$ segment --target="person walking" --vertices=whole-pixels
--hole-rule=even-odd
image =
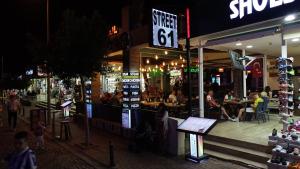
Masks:
[[[21,106],[20,102],[19,101],[16,96],[17,95],[10,95],[7,105],[8,115],[8,120],[9,128],[14,131],[16,130],[17,120],[17,115],[20,110]]]
[[[36,157],[33,151],[29,148],[28,143],[28,134],[26,131],[23,131],[16,133],[14,139],[15,139],[14,144],[14,146],[15,150],[4,159],[8,162],[8,169],[35,169],[37,168],[37,164]]]

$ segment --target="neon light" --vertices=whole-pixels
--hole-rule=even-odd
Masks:
[[[186,11],[187,27],[187,38],[190,38],[190,15],[189,8],[187,8]]]

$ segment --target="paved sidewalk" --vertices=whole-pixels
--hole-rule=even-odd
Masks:
[[[72,124],[71,127],[73,139],[69,141],[60,142],[65,148],[70,149],[75,153],[77,153],[87,157],[87,158],[104,166],[108,166],[109,162],[109,157],[108,144],[110,140],[114,144],[115,152],[115,160],[117,164],[117,169],[245,169],[245,167],[229,162],[216,159],[212,158],[200,164],[196,164],[189,162],[185,161],[182,157],[167,157],[152,153],[148,152],[136,153],[129,152],[128,149],[129,140],[123,138],[109,133],[97,130],[91,130],[91,142],[93,145],[89,148],[84,148],[80,145],[83,143],[85,134],[83,129],[79,127],[75,124]],[[28,119],[29,110],[27,107],[26,115],[26,119]],[[59,125],[57,122],[56,127],[57,133]],[[49,127],[48,131],[51,131],[51,127]],[[80,168],[78,164],[77,167],[78,169]],[[71,168],[76,168],[72,166]]]
[[[46,150],[35,150],[34,136],[30,132],[29,142],[31,148],[35,151],[37,158],[38,165],[38,169],[97,169],[101,168],[96,165],[92,165],[88,162],[84,160],[74,153],[69,151],[68,148],[63,147],[58,144],[54,141],[46,139]],[[6,164],[3,160],[6,155],[13,150],[13,138],[15,133],[8,130],[6,119],[6,111],[4,114],[5,126],[0,129],[0,160],[0,169],[5,169],[7,168]],[[30,131],[29,126],[19,119],[18,122],[17,131],[25,130],[26,131]]]

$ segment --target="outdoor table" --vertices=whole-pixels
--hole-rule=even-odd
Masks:
[[[185,107],[186,105],[187,104],[182,104],[168,103],[164,103],[167,108],[169,112],[173,112],[176,114],[174,115],[179,115],[179,111]]]
[[[150,102],[142,101],[141,104],[145,106],[154,107],[158,107],[161,102]]]

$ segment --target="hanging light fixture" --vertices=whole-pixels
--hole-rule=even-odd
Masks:
[[[158,55],[155,55],[155,59],[158,60]]]
[[[165,66],[165,62],[163,62],[163,66]]]
[[[148,65],[150,63],[149,59],[147,59],[146,62]]]

